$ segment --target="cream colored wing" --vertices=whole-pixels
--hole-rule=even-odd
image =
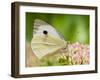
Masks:
[[[64,40],[63,36],[57,31],[56,30],[56,29],[44,21],[39,19],[35,19],[34,23],[33,36],[34,38],[34,35],[44,35],[43,31],[47,31],[48,33],[48,35],[52,35],[56,37]]]
[[[60,49],[66,46],[66,44],[65,40],[61,38],[54,28],[49,25],[50,24],[45,24],[45,21],[44,24],[42,20],[42,23],[40,19],[38,22],[36,20],[35,24],[35,28],[34,26],[35,30],[33,32],[33,37],[31,43],[31,47],[33,51],[34,54],[40,59],[46,55],[51,54]],[[37,24],[39,25],[36,25]]]
[[[45,40],[45,38],[43,38],[43,36],[36,35],[36,37],[35,35],[31,42],[31,46],[33,51],[36,56],[40,59],[44,56],[48,54],[52,54],[53,53],[59,49],[60,49],[66,46],[66,42],[65,41],[58,38],[56,38],[53,36],[48,35]]]

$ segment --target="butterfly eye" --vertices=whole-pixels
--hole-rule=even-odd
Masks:
[[[47,35],[49,33],[45,30],[44,29],[43,34]]]

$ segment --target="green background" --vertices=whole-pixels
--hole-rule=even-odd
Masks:
[[[73,42],[71,43],[75,42],[79,42],[87,44],[89,44],[89,15],[82,15],[66,14],[59,14],[43,13],[36,13],[26,12],[26,41],[29,42],[30,42],[33,36],[32,37],[34,26],[34,20],[36,19],[40,19],[46,22],[51,25],[55,28],[56,28],[57,31],[63,35],[65,40],[68,41]]]

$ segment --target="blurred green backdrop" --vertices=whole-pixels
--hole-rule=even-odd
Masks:
[[[34,20],[38,18],[39,19],[41,19],[46,22],[53,26],[55,28],[56,28],[57,31],[63,35],[65,40],[68,41],[73,42],[71,43],[75,42],[79,42],[87,44],[89,44],[89,15],[82,15],[66,14],[59,14],[43,13],[36,13],[26,12],[26,41],[29,42],[31,41],[34,27]]]

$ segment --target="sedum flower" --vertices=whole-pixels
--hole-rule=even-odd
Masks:
[[[67,51],[66,51],[65,55],[62,55],[61,58],[57,59],[60,60],[61,60],[65,63],[63,64],[73,64],[71,65],[77,64],[75,65],[84,64],[89,64],[90,54],[90,50],[89,45],[84,44],[77,42],[72,44],[71,43],[69,44],[68,45],[66,48]],[[66,57],[67,57],[67,58],[66,59]]]

